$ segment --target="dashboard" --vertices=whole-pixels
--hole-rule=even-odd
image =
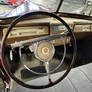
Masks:
[[[17,42],[17,41],[26,40],[28,39],[40,37],[49,35],[58,34],[65,32],[67,32],[67,30],[65,26],[59,22],[58,22],[54,19],[49,20],[51,19],[49,18],[45,18],[41,19],[36,19],[30,22],[30,19],[29,21],[27,20],[24,21],[15,26],[12,30],[8,36],[8,43]],[[68,24],[70,27],[74,32],[75,36],[77,40],[82,39],[86,37],[91,36],[92,29],[92,25],[91,21],[77,19],[69,18],[63,18]],[[60,39],[55,40],[53,41],[55,45],[62,45],[58,43],[60,43]],[[70,41],[70,37],[66,37],[68,38],[64,38],[66,39],[66,43],[69,43]],[[5,32],[6,32],[7,28],[8,27],[4,27],[3,30],[3,36]]]

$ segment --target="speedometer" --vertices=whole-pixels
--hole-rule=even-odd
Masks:
[[[57,31],[62,32],[67,30],[65,26],[63,25],[57,24],[59,25],[53,25],[53,31],[55,32],[59,32]],[[72,29],[72,25],[69,25],[71,29]]]

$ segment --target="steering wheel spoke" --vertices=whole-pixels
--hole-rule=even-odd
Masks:
[[[50,71],[50,67],[49,62],[45,62],[45,67],[48,78],[50,84],[52,84],[51,76]]]
[[[11,44],[9,45],[13,48],[19,47],[28,46],[35,43],[42,41],[46,40],[44,41],[50,41],[61,38],[61,37],[65,37],[67,34],[68,33],[64,33],[64,32],[60,34],[50,35],[42,37],[31,39],[23,41],[17,42]]]

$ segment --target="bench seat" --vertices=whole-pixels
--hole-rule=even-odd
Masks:
[[[92,63],[88,63],[90,64],[85,65],[75,68],[73,68],[66,78],[61,82],[54,86],[46,89],[36,90],[32,89],[28,89],[21,86],[17,86],[17,87],[11,90],[11,92],[92,92]],[[46,82],[47,78],[48,77],[44,77],[42,78],[38,78],[30,81],[27,83],[34,84],[38,84],[36,83],[40,84],[38,83],[42,84]],[[60,72],[52,75],[52,79],[54,79],[58,78],[61,74],[62,73],[64,72]]]

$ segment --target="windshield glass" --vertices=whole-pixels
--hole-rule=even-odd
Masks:
[[[40,4],[48,8],[50,8],[54,11],[56,11],[57,8],[59,4],[60,0],[30,0],[30,1],[35,3]]]
[[[8,5],[0,5],[0,10],[1,8],[0,13],[0,17],[12,17],[17,16],[30,12],[38,11],[53,12],[58,12],[56,13],[61,12],[65,13],[78,14],[83,15],[92,16],[92,0],[25,0],[25,2],[21,5],[15,8],[13,8]],[[60,8],[59,6],[60,4]]]
[[[70,13],[84,15],[92,16],[92,0],[63,0],[63,2],[59,10],[59,12]],[[32,2],[40,4],[48,8],[50,8],[54,10],[54,13],[56,11],[58,6],[60,2],[60,0],[31,0]]]

